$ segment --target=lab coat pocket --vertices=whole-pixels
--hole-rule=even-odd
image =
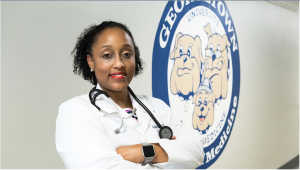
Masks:
[[[108,137],[112,145],[116,148],[121,147],[119,146],[131,145],[135,144],[140,143],[145,140],[144,139],[143,136],[138,133],[135,126],[134,125],[134,121],[132,124],[131,120],[126,119],[124,120],[123,121],[123,126],[121,118],[117,118],[106,116],[104,119],[106,126],[106,134]],[[116,129],[119,129],[119,133],[115,133]]]
[[[149,129],[148,127],[146,134],[147,132],[148,139],[149,141],[147,142],[152,143],[158,143],[160,139],[159,134],[159,130],[160,130],[158,126],[157,126],[153,120],[151,120],[149,125]],[[162,125],[163,127],[163,124]]]

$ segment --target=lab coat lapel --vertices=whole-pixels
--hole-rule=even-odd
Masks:
[[[121,126],[121,118],[122,117],[124,118],[128,117],[129,115],[126,111],[117,105],[116,104],[117,108],[115,108],[114,104],[104,95],[99,95],[96,99],[96,105],[110,114],[106,115],[115,119],[116,117],[111,115],[112,114],[116,115],[116,116],[120,115],[121,117],[117,118],[118,120],[116,121],[120,122],[120,124],[118,125],[110,125],[113,126],[117,126],[112,128],[117,128]],[[149,123],[149,119],[146,117],[145,119],[142,113],[142,116],[138,116],[138,123],[136,120],[131,117],[127,119],[123,119],[124,126],[129,127],[136,130],[136,131],[146,139],[145,132],[147,127]],[[130,93],[130,98],[132,102],[133,108],[134,106],[137,110],[137,112],[142,112],[142,111],[142,108],[139,107],[139,105],[131,95]],[[98,83],[96,87],[96,88],[102,90]],[[122,128],[120,131],[122,132]],[[142,125],[141,123],[142,121]]]
[[[100,94],[96,99],[95,105],[96,104],[99,108],[100,106],[100,109],[108,113],[109,116],[111,114],[116,116],[117,114],[118,116],[118,111],[114,106],[109,99],[108,99],[103,95],[100,96]],[[101,114],[105,115],[104,113],[100,112]]]
[[[113,114],[118,113],[118,111],[114,106],[112,102],[104,95],[102,94],[103,95],[98,95],[96,99],[96,102],[95,102],[97,106],[104,110],[104,111],[110,113],[108,114]],[[102,90],[100,86],[98,85],[100,84],[97,84],[96,89]]]
[[[138,114],[140,109],[138,105],[136,104],[134,99],[131,96],[132,105],[137,109],[136,113],[138,118],[138,122],[134,119],[131,117],[127,119],[123,119],[124,125],[125,127],[133,129],[139,133],[145,140],[148,140],[144,129],[142,125],[141,127],[141,123],[145,121],[145,119],[144,118],[139,116]],[[126,111],[118,106],[118,107],[120,111],[121,116],[124,117],[128,117],[129,115]],[[122,132],[122,129],[121,130]]]
[[[142,128],[142,132],[144,133],[149,129],[151,118],[145,110],[134,98],[130,93],[130,97],[132,102],[133,107],[137,108],[137,115],[139,123],[139,124]],[[151,106],[150,107],[146,101],[145,101],[143,97],[139,97],[137,96],[144,105],[146,105],[147,108],[153,113],[154,111]]]
[[[138,122],[134,119],[133,118],[123,119],[124,125],[131,128],[135,130],[146,139],[147,139],[145,132],[149,129],[151,118],[144,108],[140,106],[140,104],[135,100],[131,94],[129,94],[132,104],[132,106],[136,108],[137,109],[136,113],[138,118]],[[96,99],[96,105],[105,111],[109,113],[108,116],[111,114],[118,115],[122,116],[124,118],[130,116],[127,112],[117,105],[119,112],[118,111],[115,107],[113,103],[104,95],[99,95]],[[139,96],[140,101],[154,114],[154,110],[147,102],[144,98]],[[98,83],[96,87],[96,88],[102,90]],[[121,117],[119,117],[120,122],[121,124]]]

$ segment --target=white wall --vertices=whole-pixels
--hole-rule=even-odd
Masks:
[[[272,4],[267,2],[226,2],[234,22],[239,44],[241,72],[241,83],[239,105],[235,122],[231,136],[227,146],[217,162],[210,168],[260,168],[278,168],[299,154],[299,13]]]
[[[152,95],[151,79],[152,53],[155,35],[160,18],[167,2],[91,2],[14,2],[2,1],[1,6],[1,121],[1,158],[2,168],[65,168],[56,150],[54,141],[55,123],[59,104],[68,99],[88,92],[92,85],[72,73],[72,58],[70,54],[75,44],[77,38],[84,28],[93,23],[99,24],[104,20],[113,20],[125,23],[130,29],[140,49],[142,58],[146,64],[144,73],[133,80],[131,86],[137,94]],[[229,141],[224,151],[211,168],[277,168],[293,158],[299,153],[299,13],[282,7],[266,2],[226,2],[234,23],[239,44],[241,72],[241,85],[239,103],[235,124]],[[293,2],[297,7],[299,2]]]

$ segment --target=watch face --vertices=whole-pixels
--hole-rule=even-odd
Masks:
[[[170,139],[172,137],[172,133],[171,129],[170,129],[167,127],[163,127],[163,128],[160,133],[161,133],[161,137],[164,138]]]
[[[146,157],[154,157],[155,155],[154,149],[152,145],[148,145],[150,146],[143,146],[143,150],[145,158]]]

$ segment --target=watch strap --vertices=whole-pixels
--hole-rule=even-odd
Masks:
[[[144,164],[151,163],[154,158],[155,157],[144,157],[145,159],[146,160],[142,163]]]

